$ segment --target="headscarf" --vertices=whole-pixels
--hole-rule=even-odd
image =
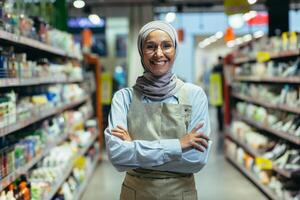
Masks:
[[[161,76],[154,76],[147,68],[143,61],[143,51],[142,51],[144,43],[148,35],[155,30],[159,30],[163,31],[169,35],[173,42],[175,49],[175,57],[177,53],[178,39],[177,33],[173,26],[163,21],[151,21],[142,27],[139,33],[137,43],[138,48],[144,70],[143,76],[138,77],[136,83],[133,88],[135,89],[152,100],[162,100],[169,97],[173,95],[180,89],[183,84],[184,83],[180,80],[173,74],[171,69],[165,74]]]

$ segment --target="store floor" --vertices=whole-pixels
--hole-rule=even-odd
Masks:
[[[218,134],[211,134],[215,145],[210,156],[208,164],[200,172],[195,175],[197,191],[198,191],[199,200],[265,200],[266,198],[256,187],[231,165],[226,161],[221,151],[217,147]],[[121,186],[125,173],[120,173],[116,170],[113,167],[109,162],[106,155],[94,173],[93,177],[88,186],[82,200],[118,200]],[[211,108],[210,114],[212,125],[212,130],[214,130],[216,126],[216,117],[215,110]],[[211,132],[216,133],[216,131]]]

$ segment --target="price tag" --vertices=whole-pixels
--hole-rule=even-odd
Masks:
[[[258,168],[262,170],[271,170],[273,168],[272,165],[272,161],[268,159],[261,157],[256,157],[255,159],[255,163]]]
[[[260,63],[269,61],[271,57],[270,53],[268,52],[257,52],[256,58],[258,63],[259,61]]]

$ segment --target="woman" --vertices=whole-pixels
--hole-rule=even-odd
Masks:
[[[152,21],[144,26],[140,31],[138,39],[138,48],[145,74],[138,78],[133,88],[126,88],[118,91],[113,97],[108,127],[105,131],[106,145],[109,158],[115,167],[120,171],[127,171],[120,196],[120,200],[148,199],[175,200],[189,199],[196,200],[197,196],[193,174],[199,171],[206,163],[210,144],[208,136],[210,132],[210,128],[208,112],[208,105],[206,96],[201,88],[192,84],[182,82],[172,72],[172,68],[177,52],[178,41],[175,29],[168,23],[161,21]]]

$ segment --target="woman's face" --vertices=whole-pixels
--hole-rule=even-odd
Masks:
[[[172,40],[169,35],[165,32],[160,30],[155,30],[157,31],[154,31],[149,34],[144,42],[142,49],[143,53],[143,60],[144,64],[148,71],[150,71],[153,75],[157,76],[161,76],[167,73],[172,67],[174,62],[175,56],[175,47]]]

